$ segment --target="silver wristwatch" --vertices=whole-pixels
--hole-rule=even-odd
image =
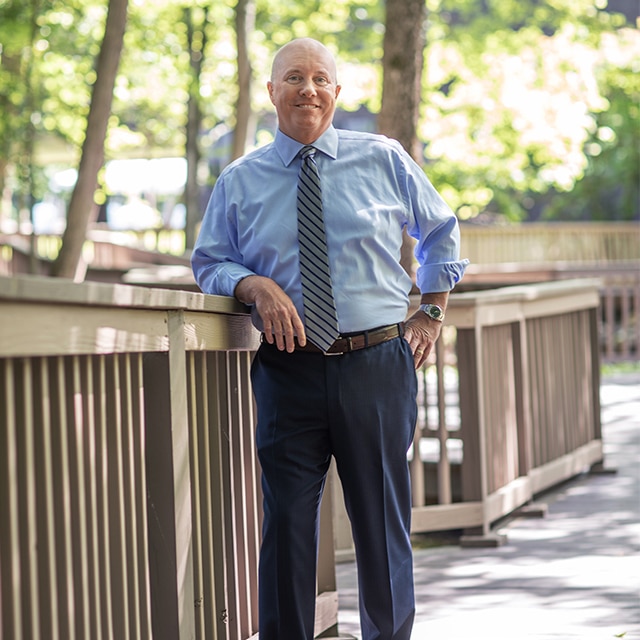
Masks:
[[[432,319],[441,322],[443,321],[445,317],[444,310],[438,305],[429,303],[420,305],[419,309]]]

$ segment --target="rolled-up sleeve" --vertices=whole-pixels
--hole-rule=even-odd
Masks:
[[[232,296],[239,281],[248,276],[254,275],[252,271],[241,264],[242,258],[237,246],[237,236],[232,209],[227,209],[224,180],[222,175],[217,181],[205,212],[200,231],[191,258],[192,269],[198,286],[204,293]]]
[[[420,167],[411,162],[407,181],[411,215],[408,231],[410,235],[416,239],[415,254],[418,265],[416,273],[416,285],[422,293],[450,291],[462,278],[469,260],[460,258],[460,233],[458,219],[433,186]]]
[[[468,260],[461,260],[459,261],[431,264],[425,265],[418,268],[416,276],[416,284],[422,293],[439,292],[450,291],[463,277],[465,268],[469,262]]]

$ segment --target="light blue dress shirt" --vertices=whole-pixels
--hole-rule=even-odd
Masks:
[[[344,333],[361,331],[403,321],[407,315],[412,280],[399,264],[403,227],[417,240],[415,253],[418,264],[416,283],[422,293],[450,291],[462,277],[467,261],[459,259],[459,230],[456,217],[431,184],[423,171],[396,141],[374,134],[341,130],[331,127],[312,145],[317,148],[316,159],[321,178],[327,244],[340,331]],[[296,196],[302,144],[277,131],[275,141],[248,154],[226,167],[216,182],[192,256],[192,265],[196,281],[205,293],[232,296],[240,279],[255,274],[269,277],[276,281],[292,299],[304,321],[298,254]],[[254,309],[253,320],[256,327],[262,329],[260,319]]]

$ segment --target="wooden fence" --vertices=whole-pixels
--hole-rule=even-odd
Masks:
[[[605,362],[637,361],[640,356],[640,222],[603,223],[532,223],[484,226],[469,224],[461,224],[461,253],[472,262],[459,288],[465,291],[501,287],[510,285],[580,278],[600,278],[601,311],[599,320],[601,353]]]
[[[415,532],[450,528],[475,529],[486,535],[492,523],[529,501],[536,494],[602,460],[599,394],[599,357],[597,331],[598,283],[594,281],[567,281],[451,296],[443,338],[438,345],[436,362],[423,370],[422,410],[411,463],[414,483],[414,505],[413,528]]]
[[[636,222],[543,222],[533,223],[480,225],[467,223],[461,223],[461,253],[475,265],[554,264],[618,264],[640,262],[640,224]],[[184,257],[184,232],[179,230],[153,229],[142,231],[112,231],[99,226],[89,231],[85,257],[88,263],[95,261],[103,268],[111,261],[117,262],[117,257],[107,255],[105,259],[93,250],[93,244],[115,244],[128,249]],[[61,244],[61,237],[44,235],[35,237],[21,234],[0,234],[0,275],[9,275],[28,272],[28,262],[24,257],[33,247],[39,259],[55,260]],[[19,261],[12,265],[13,260]]]
[[[470,265],[458,291],[488,290],[503,287],[508,285],[527,284],[573,279],[595,278],[599,281],[600,311],[598,320],[601,354],[603,361],[607,363],[637,361],[640,357],[640,261],[626,264],[615,263],[599,265],[593,264],[578,264],[570,265],[562,263],[528,264]]]
[[[483,226],[466,223],[461,224],[462,255],[472,262],[458,288],[458,292],[569,279],[598,277],[601,282],[600,343],[603,362],[635,361],[640,357],[640,223],[532,223]],[[157,230],[116,232],[101,228],[90,230],[83,252],[86,280],[116,283],[116,282],[185,290],[198,291],[184,249],[184,232],[177,230]],[[27,273],[47,274],[50,263],[59,251],[62,238],[55,236],[0,235],[0,277]],[[30,254],[33,248],[35,260]]]
[[[0,278],[0,620],[6,640],[196,639],[245,640],[257,632],[257,558],[260,534],[260,488],[254,446],[254,412],[248,373],[257,338],[244,307],[230,299],[187,292],[90,283],[80,285],[44,278]],[[413,531],[465,528],[486,535],[494,521],[529,500],[534,494],[602,459],[598,396],[597,284],[587,280],[453,295],[436,363],[423,371],[420,421],[410,462],[414,492]],[[322,506],[316,633],[334,628],[337,622],[334,541],[343,535],[341,509],[331,503],[339,493],[332,478]]]
[[[253,404],[249,382],[250,358],[258,342],[245,308],[230,299],[183,292],[94,284],[77,285],[53,279],[20,277],[0,280],[0,563],[2,637],[8,640],[191,639],[247,639],[257,631],[257,564],[260,530],[260,491],[258,467],[254,451]],[[331,520],[325,516],[319,581],[318,632],[337,624],[337,604]]]
[[[640,223],[635,222],[542,223],[525,223],[509,225],[490,225],[484,226],[465,223],[461,224],[461,253],[475,264],[487,265],[492,264],[551,263],[594,264],[605,264],[631,262],[640,262]]]

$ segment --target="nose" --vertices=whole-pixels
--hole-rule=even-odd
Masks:
[[[305,96],[315,95],[316,91],[312,78],[308,78],[304,80],[302,85],[300,89],[300,93]]]

